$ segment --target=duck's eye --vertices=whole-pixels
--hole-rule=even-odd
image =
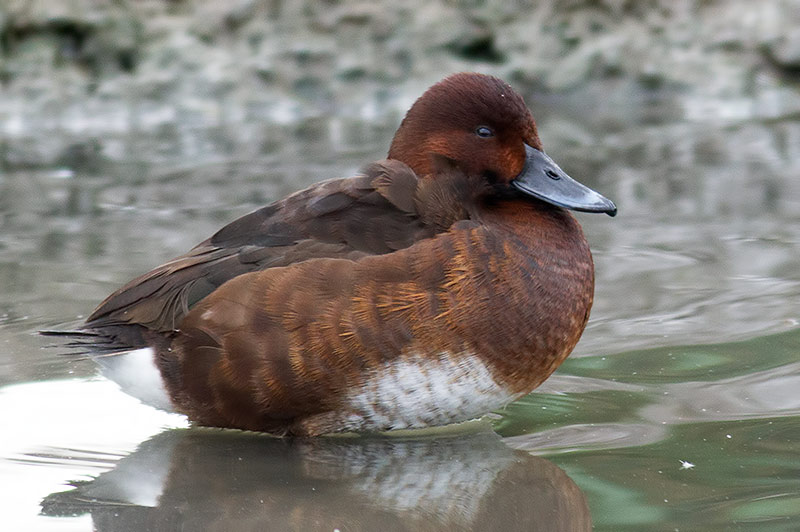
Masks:
[[[479,126],[475,131],[476,135],[482,138],[489,138],[494,136],[494,132],[489,127],[483,126]]]

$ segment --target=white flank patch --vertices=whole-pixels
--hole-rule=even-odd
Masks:
[[[124,392],[138,399],[144,403],[169,412],[175,411],[164,384],[160,371],[155,363],[153,348],[147,347],[125,353],[106,356],[99,356],[94,359],[102,369],[103,376],[119,385]]]
[[[343,421],[348,430],[367,430],[371,431],[428,427],[460,422],[476,418],[504,405],[517,398],[494,380],[487,366],[476,355],[467,353],[456,355],[443,353],[437,356],[425,356],[413,355],[395,360],[374,373],[360,389],[351,393],[347,400],[347,409],[352,413]]]

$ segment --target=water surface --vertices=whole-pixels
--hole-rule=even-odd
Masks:
[[[242,161],[216,153],[180,164],[155,163],[144,149],[123,162],[86,161],[55,168],[12,169],[0,175],[0,412],[4,428],[0,443],[1,503],[4,523],[12,530],[292,529],[297,530],[586,530],[591,521],[597,530],[795,530],[800,528],[800,393],[800,188],[797,150],[789,140],[800,138],[798,122],[710,124],[670,121],[625,126],[611,134],[569,115],[555,102],[544,102],[540,122],[549,152],[569,173],[618,201],[618,218],[578,214],[596,257],[597,289],[591,321],[572,357],[539,390],[484,420],[458,427],[390,437],[340,438],[291,443],[257,435],[188,428],[185,419],[145,407],[96,375],[92,362],[59,356],[35,330],[75,324],[119,284],[202,241],[225,222],[323,178],[351,175],[363,162],[381,158],[389,140],[385,131],[360,149],[327,136],[297,138],[303,148]]]

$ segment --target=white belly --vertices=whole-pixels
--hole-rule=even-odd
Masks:
[[[345,403],[349,412],[344,421],[349,430],[366,430],[370,431],[417,428],[449,424],[477,418],[516,399],[505,387],[495,381],[488,367],[474,354],[453,355],[443,353],[437,356],[409,356],[391,362],[369,377],[363,387],[349,394]]]
[[[437,356],[407,356],[389,363],[369,376],[362,387],[347,394],[342,410],[323,414],[330,426],[328,430],[343,431],[377,431],[438,426],[475,419],[516,399],[505,387],[495,381],[488,367],[474,354],[451,355],[444,353]],[[102,368],[103,375],[118,384],[123,391],[152,406],[168,411],[175,411],[154,360],[154,351],[149,347],[122,354],[95,358]]]

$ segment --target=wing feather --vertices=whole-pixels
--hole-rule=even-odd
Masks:
[[[298,263],[315,258],[356,258],[368,255],[379,255],[405,248],[422,239],[434,236],[436,230],[428,226],[416,210],[417,177],[410,168],[398,161],[388,160],[372,164],[356,177],[322,182],[235,220],[188,252],[134,279],[108,297],[87,319],[85,328],[94,329],[122,325],[137,325],[156,332],[173,331],[190,309],[227,281],[245,273]]]

